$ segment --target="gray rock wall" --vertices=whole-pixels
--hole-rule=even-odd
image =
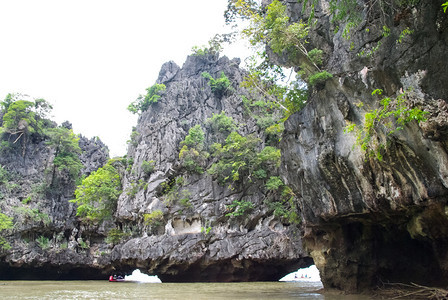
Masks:
[[[80,248],[80,241],[83,229],[76,216],[76,206],[68,201],[74,198],[75,182],[68,180],[63,173],[57,187],[52,188],[53,161],[55,156],[54,150],[48,146],[45,140],[27,143],[25,152],[21,146],[2,147],[0,151],[0,164],[7,173],[9,179],[0,185],[1,198],[0,203],[0,211],[13,218],[14,228],[6,232],[2,232],[11,246],[9,250],[0,250],[0,279],[69,279],[74,277],[95,278],[100,274],[97,261],[100,256],[95,257],[93,247],[91,253]],[[82,174],[86,175],[102,166],[108,160],[108,148],[98,139],[88,139],[82,136],[78,142],[82,151],[80,158],[83,165]],[[38,243],[39,239],[49,242],[43,246]]]
[[[226,185],[221,185],[206,172],[199,174],[188,173],[181,167],[179,158],[180,144],[193,125],[201,125],[205,133],[206,147],[216,140],[206,123],[207,119],[223,111],[240,125],[238,133],[244,136],[254,134],[264,139],[263,133],[245,112],[240,97],[248,93],[238,86],[245,74],[239,67],[240,61],[214,55],[188,56],[182,69],[171,62],[163,65],[157,81],[166,85],[166,91],[161,98],[139,117],[136,129],[138,136],[134,144],[130,145],[128,155],[133,161],[133,167],[126,175],[123,185],[124,191],[118,201],[116,218],[126,226],[136,223],[142,235],[114,248],[112,254],[112,259],[119,269],[134,265],[152,274],[156,274],[164,281],[222,281],[277,280],[288,273],[312,263],[302,249],[300,238],[300,229],[297,225],[286,224],[276,217],[263,201],[267,198],[263,183],[248,183],[230,188]],[[180,177],[184,180],[182,191],[188,193],[189,208],[182,206],[177,198],[169,205],[163,192],[164,184]],[[232,81],[232,87],[222,98],[213,94],[207,80],[200,74],[205,71],[217,79],[222,71]],[[225,216],[229,212],[228,205],[235,201],[251,201],[256,208],[246,216],[235,218]],[[157,210],[163,211],[163,224],[154,231],[144,221],[144,216]],[[147,178],[141,168],[144,161],[155,161],[155,171]],[[146,188],[139,188],[136,193],[125,193],[138,183],[146,184]],[[205,169],[211,165],[211,158],[206,161]]]
[[[429,285],[446,285],[446,228],[448,220],[445,212],[448,198],[447,169],[447,112],[448,86],[445,81],[448,76],[445,55],[448,40],[447,17],[441,9],[441,1],[423,1],[410,8],[399,7],[392,13],[383,16],[377,6],[369,9],[368,3],[363,4],[363,19],[349,39],[342,38],[342,29],[335,31],[335,24],[329,22],[328,1],[319,1],[316,16],[318,20],[315,30],[311,30],[309,47],[323,49],[326,54],[325,68],[335,76],[323,86],[313,88],[308,105],[300,112],[290,117],[285,124],[285,133],[281,143],[282,153],[282,174],[297,194],[305,226],[305,244],[319,269],[325,287],[357,292],[374,288],[382,282],[417,282]],[[344,129],[349,123],[363,124],[365,113],[381,107],[378,99],[370,94],[377,88],[384,90],[383,97],[395,98],[401,92],[406,91],[408,107],[419,107],[428,113],[426,123],[410,122],[401,130],[391,134],[383,127],[379,127],[376,138],[385,144],[382,160],[370,157],[356,145],[356,133],[343,133]],[[297,4],[287,1],[292,17],[297,19],[303,16]],[[382,46],[369,58],[358,54],[363,50],[373,48],[379,40]],[[398,42],[399,36],[407,26],[415,32]],[[381,36],[382,21],[390,27],[389,37]]]
[[[128,167],[120,171],[123,191],[118,200],[113,218],[98,224],[86,222],[76,217],[76,206],[68,201],[74,197],[75,183],[65,180],[63,175],[57,190],[51,188],[54,153],[44,142],[30,143],[25,156],[21,156],[22,151],[4,152],[0,157],[0,163],[18,176],[13,181],[18,185],[17,192],[8,190],[6,200],[0,203],[1,211],[13,216],[18,224],[7,237],[13,248],[0,254],[0,278],[19,279],[23,278],[72,279],[100,279],[115,271],[128,272],[138,268],[147,273],[156,274],[164,281],[231,281],[276,280],[300,267],[309,266],[313,260],[302,250],[300,225],[275,214],[268,202],[280,201],[279,195],[265,188],[265,181],[242,174],[242,178],[234,183],[220,184],[215,177],[205,172],[216,159],[207,154],[212,143],[225,141],[226,133],[214,132],[205,120],[223,111],[238,124],[238,133],[244,136],[252,135],[261,140],[254,151],[260,151],[267,141],[264,133],[243,107],[241,97],[248,92],[239,86],[245,73],[239,67],[239,59],[232,60],[212,54],[188,57],[182,68],[171,62],[163,64],[157,83],[166,85],[166,90],[160,99],[140,115],[125,158],[119,161]],[[190,128],[201,124],[205,134],[202,162],[203,172],[192,172],[183,167],[179,155],[182,143]],[[79,144],[82,150],[80,157],[83,166],[82,173],[87,176],[107,162],[108,150],[100,140],[81,138]],[[223,71],[231,83],[231,87],[219,94],[213,93],[207,79],[201,75],[205,71],[217,79]],[[230,216],[232,209],[228,206],[237,200],[254,206],[241,216]],[[27,204],[22,203],[36,188],[38,183],[47,190]],[[112,228],[119,236],[114,242],[109,239]],[[278,166],[265,171],[272,175],[278,175]],[[12,211],[18,207],[25,211],[18,214]],[[285,206],[295,206],[285,200]],[[154,170],[147,171],[148,163]],[[42,246],[39,240],[48,243]]]

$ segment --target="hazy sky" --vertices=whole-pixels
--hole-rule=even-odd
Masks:
[[[173,60],[181,66],[194,45],[205,45],[214,34],[224,32],[223,14],[228,0],[172,0],[168,1],[138,0],[0,0],[0,97],[2,101],[8,93],[23,93],[35,98],[43,98],[53,104],[53,117],[59,124],[66,120],[72,122],[74,131],[88,137],[99,136],[110,148],[111,156],[124,155],[132,126],[136,125],[137,117],[127,111],[128,104],[144,93],[146,88],[154,84],[161,66],[164,62]],[[228,52],[228,56],[233,57],[235,52]]]

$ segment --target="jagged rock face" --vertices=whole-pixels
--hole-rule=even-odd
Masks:
[[[129,197],[125,192],[121,195],[117,209],[117,217],[123,219],[129,218],[133,219],[137,218],[140,210],[145,210],[152,197],[160,191],[156,189],[160,184],[175,173],[179,163],[179,157],[180,143],[188,133],[189,129],[195,125],[204,124],[206,119],[211,117],[213,113],[219,113],[224,110],[228,116],[232,116],[238,123],[251,122],[246,126],[254,128],[254,122],[243,118],[243,109],[238,93],[220,99],[213,97],[206,79],[200,75],[205,70],[217,78],[222,70],[236,86],[243,78],[238,66],[240,61],[236,59],[231,61],[224,57],[219,59],[216,55],[211,56],[189,56],[182,70],[172,62],[163,65],[159,76],[158,83],[163,83],[168,87],[162,99],[141,115],[138,121],[137,131],[138,135],[135,147],[130,147],[128,157],[132,157],[134,162],[133,174],[128,174],[127,179],[124,184],[125,190],[131,183],[143,177],[141,167],[143,161],[154,161],[157,171],[152,174],[149,180],[151,187],[146,188],[146,195],[142,189],[135,197]]]
[[[121,170],[123,192],[119,197],[114,217],[99,224],[85,223],[76,217],[76,206],[68,201],[74,197],[75,183],[63,174],[59,174],[54,166],[55,152],[43,141],[29,142],[26,151],[4,152],[0,156],[0,164],[15,175],[14,182],[19,187],[14,190],[0,184],[0,190],[6,194],[6,201],[0,202],[1,211],[15,218],[18,224],[7,238],[13,249],[0,252],[0,279],[101,279],[110,272],[117,271],[127,272],[139,268],[148,274],[157,274],[164,282],[195,281],[238,281],[277,280],[288,273],[311,264],[313,260],[302,250],[300,225],[275,215],[273,208],[268,206],[269,201],[277,201],[279,196],[267,190],[262,180],[248,178],[232,184],[219,184],[216,178],[206,172],[187,172],[179,157],[181,143],[194,125],[201,125],[205,132],[205,143],[207,148],[214,142],[223,142],[225,136],[222,132],[212,133],[206,122],[208,118],[223,111],[239,125],[238,132],[243,136],[251,134],[265,141],[264,132],[243,108],[241,96],[248,92],[238,86],[244,74],[238,65],[240,61],[214,55],[189,56],[182,68],[171,62],[163,65],[157,82],[166,85],[166,90],[160,99],[139,117],[136,132],[132,137],[127,157],[128,170]],[[81,151],[82,173],[87,176],[105,164],[108,158],[108,148],[96,138],[90,140],[80,137],[79,144]],[[217,79],[223,71],[233,85],[228,90],[215,95],[208,84],[208,80],[201,75],[205,71]],[[243,215],[229,217],[230,206],[236,200],[255,206]],[[122,240],[107,240],[112,228],[123,234]],[[155,211],[163,215],[154,225],[149,218]],[[55,174],[60,177],[57,188],[52,187]],[[273,170],[266,170],[267,174],[278,175],[278,166]],[[205,170],[213,161],[205,158]],[[70,124],[63,124],[65,128],[70,129]],[[39,189],[45,187],[45,192]]]
[[[64,174],[60,174],[61,178],[57,188],[51,188],[53,165],[55,151],[44,140],[27,143],[25,151],[20,148],[1,148],[0,163],[11,177],[9,182],[0,184],[1,199],[0,204],[0,211],[5,214],[14,218],[14,228],[6,237],[12,249],[5,251],[0,249],[0,279],[61,279],[104,278],[102,271],[107,272],[107,260],[100,256],[100,251],[108,251],[106,244],[101,250],[97,245],[86,251],[79,247],[79,238],[87,239],[83,234],[84,228],[76,217],[76,206],[68,201],[74,198],[75,182],[65,179]],[[86,175],[104,165],[108,158],[108,149],[98,138],[88,139],[82,136],[78,141],[81,149],[80,159],[83,165],[82,174]],[[46,250],[37,242],[39,238],[46,238],[48,242]]]
[[[161,98],[139,117],[137,129],[138,136],[131,146],[127,156],[133,160],[133,167],[126,175],[123,186],[124,191],[118,200],[116,218],[126,228],[130,226],[141,235],[113,248],[111,260],[117,269],[139,268],[148,273],[157,275],[164,281],[227,281],[276,280],[300,267],[308,266],[313,262],[302,249],[300,237],[300,228],[293,224],[285,224],[270,211],[264,202],[266,195],[263,187],[256,183],[230,188],[226,185],[221,185],[208,173],[196,174],[187,172],[181,167],[179,158],[180,144],[192,127],[199,124],[204,129],[206,143],[211,144],[212,136],[205,120],[223,111],[240,125],[239,132],[243,135],[251,134],[262,135],[255,123],[244,111],[240,96],[247,93],[238,86],[244,74],[239,68],[239,61],[213,55],[189,56],[181,69],[171,61],[163,65],[157,82],[166,85],[166,92]],[[177,199],[169,204],[164,194],[164,184],[171,182],[180,176],[184,179],[182,192],[188,191],[189,207],[182,206]],[[217,79],[222,71],[232,81],[232,91],[218,96],[213,94],[207,80],[200,74],[205,71]],[[255,209],[247,215],[235,218],[227,217],[228,205],[235,201],[249,201],[255,205]],[[145,225],[144,215],[156,211],[163,211],[163,224],[154,230]],[[148,178],[142,169],[143,161],[154,161],[155,170]],[[137,182],[146,187],[130,193]]]
[[[431,285],[446,285],[448,247],[446,247],[448,218],[446,211],[448,196],[448,146],[447,142],[448,86],[445,81],[448,76],[445,54],[448,40],[447,17],[440,8],[442,1],[423,1],[415,7],[387,16],[385,21],[391,29],[390,38],[382,38],[380,18],[369,19],[361,24],[349,40],[342,38],[340,29],[335,35],[334,25],[329,22],[328,2],[319,0],[317,28],[310,34],[310,49],[316,47],[324,50],[327,56],[325,68],[335,76],[324,85],[313,89],[309,103],[304,109],[289,118],[281,144],[282,152],[282,174],[297,194],[306,229],[304,242],[319,269],[325,287],[357,292],[376,287],[381,282],[415,282]],[[380,106],[379,101],[370,93],[379,88],[392,98],[400,89],[405,90],[410,106],[419,106],[428,113],[428,121],[418,124],[414,122],[408,123],[403,129],[387,136],[384,130],[378,133],[378,139],[387,143],[382,160],[370,157],[357,146],[355,133],[343,133],[348,121],[361,125],[365,112]],[[383,41],[381,46],[370,59],[357,55],[363,46],[374,46],[377,40]],[[291,17],[298,19],[301,15],[301,5],[287,0]],[[415,31],[400,43],[397,38],[407,26]]]
[[[81,136],[79,143],[82,152],[80,158],[84,168],[80,171],[87,176],[92,172],[97,170],[100,167],[105,165],[109,157],[109,151],[107,146],[98,138],[93,138],[89,139],[85,137]]]

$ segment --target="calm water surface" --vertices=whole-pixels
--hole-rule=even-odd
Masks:
[[[243,299],[291,299],[364,300],[369,298],[362,296],[321,295],[315,291],[322,287],[321,282],[272,282],[238,283],[139,283],[135,282],[113,283],[106,281],[0,281],[0,299],[123,299]]]

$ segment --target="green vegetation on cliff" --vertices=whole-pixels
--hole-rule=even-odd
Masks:
[[[75,192],[76,199],[70,201],[77,204],[77,215],[87,222],[99,223],[104,220],[111,218],[116,208],[117,200],[122,191],[121,179],[119,171],[123,166],[120,159],[110,159],[106,165],[93,172],[87,177],[83,179],[81,185],[78,186]]]
[[[0,130],[2,142],[2,151],[13,151],[20,150],[18,145],[21,145],[21,154],[25,157],[27,144],[31,140],[44,140],[48,146],[52,148],[55,154],[52,167],[46,172],[51,172],[52,179],[50,184],[52,188],[58,187],[58,180],[68,176],[72,183],[76,182],[79,178],[82,165],[79,156],[81,152],[79,145],[79,137],[73,133],[73,131],[63,126],[56,127],[56,124],[47,118],[52,109],[51,105],[43,99],[29,100],[22,100],[29,97],[18,94],[8,94],[5,99],[0,103],[3,115]]]
[[[7,241],[3,236],[5,232],[13,228],[13,223],[11,218],[6,215],[2,213],[0,213],[0,248],[4,250],[7,250],[11,248],[10,244]]]
[[[79,178],[80,172],[83,166],[80,160],[79,155],[81,154],[81,150],[79,146],[79,137],[74,134],[73,131],[63,127],[59,127],[55,128],[49,128],[46,132],[49,138],[47,143],[55,152],[55,157],[53,162],[52,179],[51,185],[54,186],[56,183],[56,170],[67,173],[70,178],[75,181]]]
[[[395,98],[385,97],[380,100],[381,107],[377,109],[373,109],[367,112],[364,116],[364,121],[362,125],[358,126],[354,123],[349,123],[343,131],[347,133],[355,130],[357,139],[356,144],[360,146],[363,151],[366,151],[369,157],[376,157],[380,162],[387,147],[386,143],[381,141],[380,136],[380,132],[385,132],[387,136],[403,129],[405,125],[412,121],[416,121],[418,123],[426,121],[425,117],[428,113],[423,111],[417,107],[410,108],[407,103],[407,97],[406,92],[403,92]],[[382,96],[383,91],[379,89],[372,92],[372,95]]]
[[[146,95],[139,95],[139,97],[133,102],[129,105],[127,109],[132,113],[135,114],[140,114],[148,109],[152,104],[157,103],[160,98],[165,90],[166,90],[166,86],[163,84],[155,84],[145,90],[147,91]]]
[[[203,72],[202,75],[205,78],[209,80],[208,84],[211,88],[211,90],[217,97],[221,97],[226,93],[232,89],[231,87],[231,83],[227,76],[222,72],[220,73],[220,77],[215,79],[207,72]]]
[[[298,0],[302,5],[300,17],[293,21],[289,18],[291,6],[287,6],[284,1],[274,0],[268,4],[259,1],[245,0],[229,0],[226,17],[229,24],[239,18],[249,20],[249,26],[240,30],[254,47],[262,48],[266,47],[268,51],[260,52],[249,69],[249,74],[243,83],[244,86],[260,93],[267,99],[266,104],[273,103],[285,111],[285,119],[292,113],[299,110],[304,104],[307,96],[303,93],[294,101],[288,102],[300,104],[292,107],[285,104],[291,92],[301,91],[295,87],[278,92],[277,84],[284,76],[282,66],[292,66],[298,69],[298,81],[303,80],[307,83],[310,91],[321,89],[333,76],[325,67],[328,54],[321,49],[314,48],[309,42],[312,32],[316,29],[317,13],[323,14],[321,4],[316,0]],[[383,44],[394,42],[401,45],[415,31],[409,27],[399,26],[399,18],[411,17],[408,13],[419,4],[420,0],[395,0],[388,2],[382,0],[368,3],[363,7],[356,1],[346,1],[330,0],[328,9],[331,24],[335,27],[334,35],[340,33],[347,43],[340,44],[341,48],[349,45],[347,50],[353,57],[373,61],[377,52]],[[373,109],[364,113],[364,125],[349,124],[345,131],[349,132],[361,126],[357,133],[357,144],[370,156],[374,155],[380,160],[388,143],[373,138],[377,131],[384,132],[387,136],[403,128],[404,125],[413,120],[420,122],[425,120],[425,112],[405,101],[406,95],[398,90],[389,95],[395,94],[397,98],[387,97],[378,100],[379,109]],[[274,127],[264,126],[270,134],[280,130],[281,121],[273,122],[271,117],[255,116],[260,124],[269,124]],[[380,33],[375,42],[355,46],[358,41],[354,36],[360,34],[371,35],[374,31]],[[245,97],[246,108],[261,110],[259,97],[252,96],[253,100]],[[442,8],[445,12],[448,4],[443,2]]]
[[[281,217],[287,222],[299,222],[294,204],[286,194],[294,196],[284,191],[288,188],[278,176],[281,156],[279,149],[274,146],[278,143],[273,136],[277,136],[274,132],[276,126],[280,127],[278,121],[284,115],[279,113],[279,108],[274,102],[269,108],[261,97],[258,103],[263,109],[248,116],[262,116],[269,110],[271,120],[267,126],[272,131],[272,135],[266,132],[259,137],[255,134],[241,134],[235,121],[224,113],[214,114],[205,122],[205,126],[208,130],[206,134],[199,124],[189,129],[189,133],[181,143],[179,158],[185,171],[189,173],[201,173],[205,170],[220,184],[234,190],[253,185],[260,185],[261,189],[265,191],[269,208],[273,211],[276,217]],[[247,216],[255,206],[250,200],[240,199],[227,206],[227,217],[236,217]],[[179,186],[172,179],[173,184],[166,183],[165,196],[168,200],[174,197],[167,195],[173,195],[177,199],[185,199],[184,203],[189,204],[189,191]],[[259,125],[261,129],[267,128]]]
[[[203,171],[204,164],[209,155],[204,149],[204,132],[199,124],[189,129],[189,133],[181,143],[182,148],[179,153],[179,158],[183,167],[188,171],[197,173],[201,174]]]
[[[277,55],[287,57],[288,61],[286,64],[299,65],[301,70],[299,73],[300,77],[311,85],[315,85],[331,78],[331,74],[324,70],[319,69],[322,62],[322,50],[316,49],[308,50],[307,43],[310,27],[311,26],[302,20],[298,22],[291,22],[287,14],[287,8],[281,1],[275,0],[265,7],[254,1],[247,1],[239,0],[237,1],[229,1],[229,9],[235,13],[231,16],[250,20],[249,26],[242,30],[243,36],[245,36],[255,48],[261,48],[267,46]],[[263,54],[257,58],[263,62],[256,67],[262,70],[275,69],[275,63],[266,55],[261,52],[258,52]],[[316,57],[316,53],[320,53],[319,58]]]
[[[25,154],[26,145],[30,138],[34,137],[37,138],[45,136],[44,129],[52,126],[51,122],[47,117],[48,113],[51,111],[52,107],[48,102],[43,99],[30,100],[27,96],[16,94],[8,94],[0,104],[2,113],[2,116],[0,132],[2,135],[2,140],[9,143],[8,146],[16,145],[20,141],[22,145],[22,151],[24,156]],[[3,143],[4,147],[7,144]]]

